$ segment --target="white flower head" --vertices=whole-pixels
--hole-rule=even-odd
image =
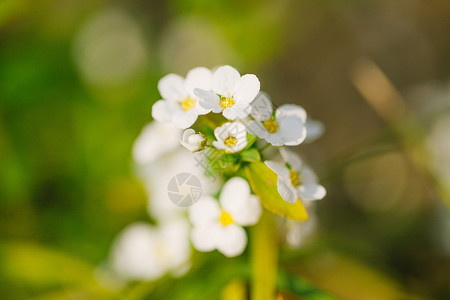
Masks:
[[[223,116],[228,119],[231,120],[243,119],[249,115],[251,109],[250,104],[258,93],[260,88],[260,83],[257,77],[252,74],[246,74],[242,76],[240,74],[237,70],[230,66],[226,65],[218,68],[213,74],[211,84],[211,88],[207,89],[200,87],[194,90],[194,92],[200,99],[200,104],[206,109],[215,113],[223,112]]]
[[[204,145],[206,140],[204,136],[200,133],[196,133],[195,130],[191,129],[186,129],[183,133],[182,139],[180,141],[181,144],[186,148],[192,152],[196,152],[200,151],[204,149]]]
[[[247,242],[247,236],[245,231],[241,226],[249,226],[257,223],[262,213],[262,208],[259,199],[254,195],[250,195],[250,188],[246,180],[239,177],[235,177],[226,182],[219,198],[220,205],[215,199],[209,196],[204,196],[194,205],[189,210],[189,216],[193,226],[191,237],[193,245],[197,250],[207,252],[216,249],[228,257],[232,257],[240,255],[245,249]]]
[[[279,193],[284,200],[291,203],[295,203],[299,197],[303,201],[321,200],[326,195],[326,191],[324,187],[318,183],[317,177],[313,170],[304,165],[300,158],[294,153],[285,149],[279,149],[286,163],[285,165],[274,161],[265,161],[265,164],[274,172],[278,175],[277,184],[277,188]]]
[[[179,128],[185,129],[194,124],[199,115],[207,114],[212,109],[204,109],[199,103],[197,96],[193,92],[195,88],[209,89],[211,85],[211,80],[212,74],[210,70],[202,67],[198,67],[189,71],[185,79],[179,75],[173,74],[168,74],[161,79],[158,84],[158,89],[163,99],[156,102],[152,108],[152,115],[154,119],[164,122],[170,122]]]
[[[111,265],[115,272],[122,278],[126,280],[143,280],[148,281],[155,280],[168,273],[176,274],[184,269],[189,265],[190,252],[189,237],[189,224],[184,220],[176,220],[157,227],[141,222],[131,224],[120,233],[113,244],[111,256]]]
[[[255,120],[246,121],[245,124],[249,133],[253,134],[263,139],[275,146],[281,146],[285,145],[292,146],[298,145],[305,140],[307,133],[305,125],[306,119],[306,112],[302,107],[292,104],[285,104],[281,106],[273,113],[272,103],[265,93],[260,92],[252,103],[252,109],[251,114]]]
[[[171,124],[154,121],[144,127],[134,143],[132,153],[134,161],[141,165],[153,162],[162,155],[179,147],[179,142],[181,135],[181,130],[173,125]]]
[[[228,122],[217,128],[213,131],[217,140],[212,142],[213,146],[218,149],[233,153],[237,152],[241,150],[247,146],[247,134],[246,127],[240,122],[237,121],[233,122]]]

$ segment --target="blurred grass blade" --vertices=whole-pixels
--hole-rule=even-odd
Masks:
[[[275,297],[277,272],[278,270],[278,240],[276,231],[276,227],[274,223],[274,217],[271,213],[264,212],[259,222],[250,229],[250,251],[252,267],[251,288],[251,300],[273,300]]]
[[[251,186],[253,190],[259,197],[263,206],[270,212],[298,221],[304,221],[308,219],[307,213],[301,202],[298,200],[294,204],[284,201],[277,191],[277,175],[272,171],[261,161],[255,161],[246,168],[246,174]]]

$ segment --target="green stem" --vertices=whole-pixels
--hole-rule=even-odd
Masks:
[[[264,211],[259,223],[250,229],[250,249],[252,274],[250,295],[252,300],[271,300],[275,299],[276,287],[276,282],[278,267],[278,239],[274,219],[274,215],[266,211]]]

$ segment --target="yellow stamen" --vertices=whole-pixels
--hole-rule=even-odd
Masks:
[[[272,134],[277,132],[279,127],[278,128],[278,123],[275,121],[273,117],[263,122],[263,125],[268,132]]]
[[[188,111],[194,108],[196,103],[196,100],[191,98],[192,97],[186,97],[188,98],[184,98],[180,103],[181,107],[184,111]]]
[[[233,219],[232,218],[229,213],[225,212],[227,211],[222,210],[221,215],[219,219],[219,220],[222,225],[222,226],[226,226],[234,223]]]
[[[237,138],[233,137],[234,136],[231,136],[227,137],[224,141],[224,145],[230,147],[232,147],[236,145],[237,143]]]
[[[296,187],[300,184],[300,177],[299,173],[292,171],[290,171],[290,179],[293,186]]]
[[[220,96],[219,105],[222,109],[229,108],[235,105],[235,102],[233,97],[232,95],[231,97],[229,92],[227,97],[222,95]]]

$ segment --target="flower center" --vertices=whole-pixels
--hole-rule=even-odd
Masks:
[[[277,132],[279,127],[277,122],[275,121],[273,117],[263,122],[263,125],[268,132],[272,134]]]
[[[227,211],[222,210],[221,215],[219,219],[219,220],[222,225],[222,226],[226,226],[234,223],[233,219],[232,218],[229,213],[225,212]]]
[[[290,179],[293,186],[296,187],[300,184],[300,177],[299,173],[292,171],[290,171]]]
[[[191,98],[192,97],[186,97],[188,98],[184,98],[180,103],[181,107],[184,111],[188,111],[194,108],[195,104],[196,104],[196,100]]]
[[[227,137],[224,141],[224,145],[230,147],[232,147],[236,145],[237,143],[237,138],[232,136]]]
[[[233,96],[230,96],[230,93],[228,93],[228,96],[219,95],[220,99],[219,101],[219,105],[222,109],[229,108],[235,105],[235,102]]]

